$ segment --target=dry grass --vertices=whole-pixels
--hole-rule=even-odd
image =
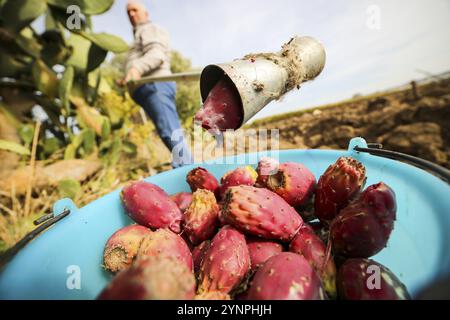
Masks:
[[[14,190],[14,183],[10,191],[0,190],[0,253],[12,246],[32,230],[37,227],[32,222],[44,214],[52,212],[52,207],[54,203],[65,196],[58,188],[50,187],[39,190],[35,188],[30,192],[29,201],[26,195],[17,195]],[[104,167],[87,180],[80,185],[81,187],[72,199],[77,206],[81,207],[121,187],[130,180],[137,180],[155,174],[155,170],[148,171],[144,164],[139,164],[143,169],[130,171],[130,161],[124,160],[112,167]],[[28,200],[28,207],[26,204]]]

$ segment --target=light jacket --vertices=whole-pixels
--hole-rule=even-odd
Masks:
[[[125,67],[126,72],[133,67],[137,69],[141,75],[141,77],[148,76],[162,76],[171,74],[170,67],[170,62],[171,52],[169,46],[169,36],[168,32],[156,24],[148,22],[137,25],[134,30],[134,41],[127,55]]]

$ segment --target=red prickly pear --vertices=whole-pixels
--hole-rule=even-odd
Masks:
[[[210,240],[205,240],[200,244],[193,249],[192,254],[194,269],[195,273],[198,273],[199,270],[204,257],[211,244]]]
[[[272,257],[263,264],[256,272],[249,289],[244,297],[249,300],[325,300],[325,294],[322,289],[321,282],[315,271],[303,256],[289,252],[283,252]]]
[[[172,232],[167,229],[158,229],[158,230],[145,237],[142,242],[137,257],[139,258],[147,256],[153,257],[154,256],[165,256],[174,258],[186,266],[189,270],[193,271],[193,262],[191,253],[188,246],[181,236]]]
[[[349,300],[409,300],[410,296],[404,284],[385,266],[375,261],[369,259],[355,258],[347,260],[339,269],[337,277],[337,286],[340,299]]]
[[[250,269],[250,258],[248,248],[243,234],[237,230],[230,226],[224,226],[214,237],[209,248],[206,253],[201,264],[199,275],[199,280],[198,293],[202,293],[206,291],[219,291],[224,293],[228,293],[242,282]]]
[[[241,186],[230,187],[226,193],[222,207],[222,212],[223,216],[227,222],[249,235],[253,235],[267,239],[278,240],[284,242],[289,242],[295,235],[303,224],[303,220],[295,210],[278,195],[264,188],[258,188],[251,186]]]
[[[238,129],[243,120],[243,109],[239,93],[234,84],[228,76],[223,76],[214,86],[209,93],[202,107],[195,116],[195,122],[201,123],[201,126],[205,129],[213,133],[217,133],[229,129]]]
[[[195,246],[205,240],[212,238],[216,232],[219,225],[219,207],[217,204],[215,196],[211,191],[203,189],[199,189],[193,193],[193,200],[185,212],[185,223],[184,230],[190,242]]]
[[[384,183],[382,182],[370,186],[356,199],[343,209],[330,225],[330,238],[334,249],[336,253],[348,257],[366,258],[374,255],[384,248],[387,244],[389,238],[394,226],[394,222],[396,218],[396,200],[394,191]]]
[[[170,196],[171,199],[175,202],[182,213],[186,212],[185,211],[189,206],[192,201],[192,193],[188,192],[180,192]]]
[[[278,160],[268,157],[264,157],[259,160],[256,171],[258,176],[257,177],[257,181],[255,185],[255,186],[260,187],[266,187],[267,185],[268,176],[276,174],[278,172],[279,164]]]
[[[198,189],[205,189],[210,191],[217,195],[219,186],[218,180],[207,170],[203,168],[199,167],[190,171],[187,175],[186,179],[193,193]]]
[[[195,300],[231,300],[231,298],[229,294],[217,291],[211,291],[209,292],[204,292],[195,296],[194,299]]]
[[[255,170],[250,166],[246,166],[244,167],[240,167],[226,173],[221,179],[221,185],[219,190],[219,194],[220,198],[221,198],[229,187],[241,185],[249,185],[251,186],[255,184],[257,178],[257,174]]]
[[[335,299],[337,295],[336,288],[336,266],[331,256],[327,261],[327,247],[322,241],[314,232],[310,226],[304,225],[299,231],[290,244],[288,251],[302,255],[311,265],[321,279],[327,295],[330,299]]]
[[[271,257],[283,251],[283,247],[278,243],[271,241],[264,240],[256,238],[247,238],[247,244],[249,251],[251,263],[251,271],[253,272],[257,270],[267,260]]]
[[[306,204],[313,194],[315,188],[316,182],[315,178],[312,172],[302,164],[294,162],[287,162],[279,165],[277,173],[270,175],[267,179],[266,187],[279,195],[289,204],[294,207],[298,207]]]
[[[111,282],[100,294],[97,299],[104,300],[184,300],[193,299],[195,295],[195,278],[191,271],[183,264],[174,259],[166,257],[146,257],[135,261],[129,268],[119,273]]]
[[[181,229],[180,225],[183,217],[182,213],[176,204],[166,193],[163,189],[151,183],[143,181],[137,181],[125,186],[121,192],[121,198],[127,213],[136,223],[154,229],[163,228],[167,227],[175,233],[179,233]]]
[[[120,229],[113,234],[108,240],[105,246],[104,253],[104,267],[111,272],[118,272],[130,266],[138,252],[139,248],[144,237],[152,233],[152,231],[145,227],[138,225],[131,225]]]
[[[329,166],[325,172],[319,179],[315,194],[315,214],[323,223],[328,223],[359,193],[364,186],[366,180],[365,173],[365,167],[360,162],[350,157],[340,157],[335,163]]]

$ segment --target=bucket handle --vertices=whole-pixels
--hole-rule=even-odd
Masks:
[[[434,174],[446,183],[450,184],[450,170],[447,169],[434,163],[421,158],[398,152],[384,149],[383,148],[382,144],[374,143],[368,143],[367,147],[363,147],[356,145],[353,148],[354,151],[368,153],[372,155],[378,156],[395,160],[404,162],[410,164]]]
[[[34,225],[39,225],[35,229],[28,233],[18,242],[12,247],[7,250],[0,258],[0,270],[23,248],[31,241],[35,238],[41,233],[53,225],[67,216],[72,212],[76,210],[76,207],[70,199],[62,199],[54,204],[53,212],[48,214],[43,215],[34,221]]]

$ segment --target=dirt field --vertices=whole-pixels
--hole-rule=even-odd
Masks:
[[[257,121],[246,127],[257,128],[276,128],[280,130],[280,149],[304,148],[346,149],[349,141],[352,137],[359,136],[365,138],[367,142],[377,142],[383,144],[383,148],[413,155],[426,159],[446,167],[450,169],[450,79],[418,86],[416,98],[411,89],[395,92],[377,94],[331,105],[277,116]]]

